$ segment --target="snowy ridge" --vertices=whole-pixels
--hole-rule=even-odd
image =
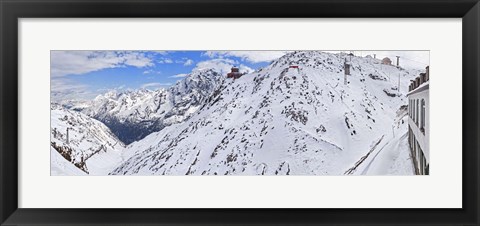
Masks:
[[[106,175],[112,168],[123,160],[121,154],[125,146],[104,124],[81,113],[63,108],[62,106],[55,104],[51,104],[51,151],[52,175],[80,175],[84,174],[95,175]]]
[[[188,95],[187,101],[177,97],[197,89],[189,89],[179,83],[175,86],[178,92],[168,92],[165,99],[189,113],[189,117],[181,118],[183,122],[165,128],[129,145],[124,152],[125,160],[109,174],[132,175],[281,175],[341,175],[354,166],[356,162],[372,149],[372,145],[383,137],[382,142],[389,142],[392,126],[396,123],[398,129],[403,124],[398,115],[399,110],[407,104],[406,94],[409,80],[414,78],[420,71],[416,70],[407,70],[389,65],[382,65],[378,59],[355,57],[351,57],[345,54],[333,54],[314,51],[291,52],[280,58],[265,68],[235,80],[227,80],[223,78],[213,86],[201,87],[209,90],[205,93]],[[346,57],[351,61],[351,74],[348,78],[348,85],[343,84],[344,74],[343,67]],[[101,112],[110,112],[116,105]],[[300,68],[288,68],[293,64]],[[398,90],[398,78],[400,78],[400,90]],[[189,111],[193,106],[199,109]],[[172,116],[180,116],[185,115],[181,113]],[[169,97],[174,93],[176,98]]]
[[[165,127],[173,124],[182,122],[198,109],[198,108],[216,89],[223,82],[224,78],[217,72],[211,69],[194,71],[184,79],[178,82],[173,86],[167,89],[161,89],[152,91],[144,89],[133,91],[117,92],[119,91],[111,91],[103,95],[97,96],[82,112],[102,122],[109,127],[116,136],[126,144],[139,140],[152,133],[161,130]]]

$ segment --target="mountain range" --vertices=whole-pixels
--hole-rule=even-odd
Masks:
[[[265,67],[236,79],[230,79],[213,69],[197,70],[167,89],[126,91],[110,91],[78,106],[52,104],[52,147],[77,168],[86,173],[117,175],[328,175],[361,174],[412,174],[406,140],[407,89],[410,81],[422,71],[381,64],[380,60],[369,57],[359,57],[341,53],[335,54],[316,51],[297,51],[286,54]],[[76,134],[68,144],[65,140],[65,129],[70,126]],[[350,66],[350,75],[345,76],[345,64]],[[96,129],[89,129],[93,124]]]

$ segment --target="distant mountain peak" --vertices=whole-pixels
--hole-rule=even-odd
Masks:
[[[91,102],[89,106],[81,111],[92,117],[105,123],[121,140],[127,144],[141,139],[153,132],[160,131],[165,127],[183,121],[192,115],[199,107],[219,86],[224,81],[224,77],[214,69],[195,70],[174,85],[166,89],[161,89],[153,90],[143,89],[122,91],[114,90],[98,96]]]

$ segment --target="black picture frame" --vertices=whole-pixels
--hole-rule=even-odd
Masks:
[[[0,0],[1,23],[0,28],[1,37],[0,48],[1,52],[0,101],[0,225],[177,225],[379,225],[480,225],[479,210],[479,136],[478,103],[479,99],[480,5],[477,0],[287,0],[151,0],[122,0],[114,1],[102,0],[98,1],[90,0]],[[422,18],[462,18],[463,52],[462,76],[463,114],[462,124],[463,128],[463,188],[462,192],[463,208],[459,209],[30,209],[18,208],[18,107],[18,18],[85,18],[113,18],[134,17],[138,18],[159,17],[213,17],[218,18],[235,17],[264,18],[268,17],[303,18],[317,17]]]

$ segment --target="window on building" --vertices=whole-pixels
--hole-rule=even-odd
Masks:
[[[425,133],[425,118],[426,110],[425,101],[423,98],[421,101],[421,124],[420,128],[421,132]]]
[[[415,121],[417,126],[418,126],[419,116],[419,102],[417,98],[415,106],[416,110],[415,115]]]
[[[412,100],[412,120],[415,121],[415,117],[414,113],[415,111],[414,100]]]
[[[412,109],[413,105],[412,107],[412,102],[413,101],[409,100],[409,115],[411,119],[412,115]]]
[[[415,113],[414,115],[415,111],[415,103],[414,105],[415,100],[412,100],[412,118],[415,123]]]
[[[412,112],[411,117],[413,121],[415,121],[415,117],[414,112],[415,111],[414,100],[412,100]]]

